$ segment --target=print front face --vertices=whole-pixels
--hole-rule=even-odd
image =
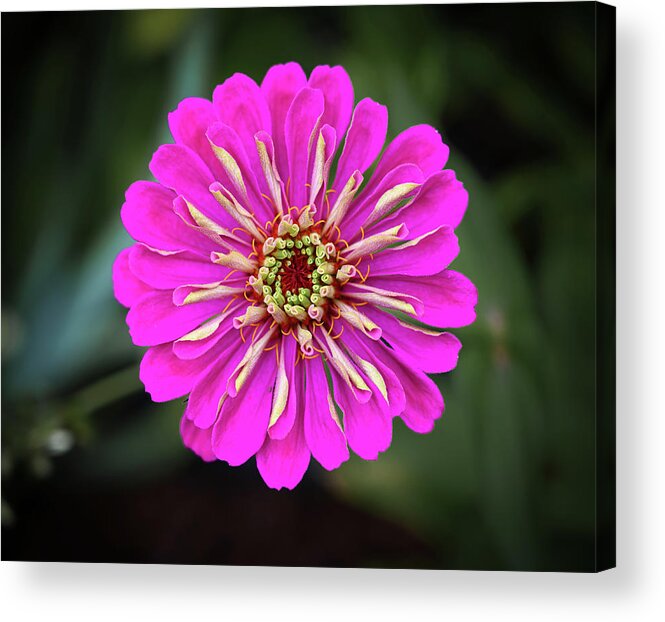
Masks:
[[[260,86],[248,77],[237,73],[215,89],[212,100],[186,98],[168,118],[175,143],[159,147],[149,167],[159,182],[137,182],[129,188],[121,217],[136,244],[119,255],[113,270],[117,300],[130,308],[127,319],[134,344],[149,347],[141,365],[141,378],[155,401],[162,401],[190,394],[180,428],[185,444],[206,460],[220,459],[237,466],[255,455],[260,473],[269,486],[293,488],[302,478],[312,456],[327,469],[335,469],[349,457],[349,447],[364,459],[374,459],[391,444],[393,417],[398,416],[415,432],[430,432],[443,410],[442,394],[426,374],[450,371],[456,365],[461,343],[444,329],[467,325],[475,320],[476,289],[465,276],[448,268],[460,250],[454,230],[466,210],[468,194],[451,170],[443,170],[449,151],[436,130],[423,124],[403,131],[383,151],[387,130],[387,108],[367,98],[354,105],[352,83],[342,67],[316,67],[308,78],[297,63],[271,67]],[[378,158],[373,175],[365,173]]]

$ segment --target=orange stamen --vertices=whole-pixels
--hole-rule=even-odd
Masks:
[[[238,270],[234,269],[228,273],[226,277],[221,281],[224,282],[228,279],[236,272],[238,272]]]
[[[222,314],[226,312],[233,302],[237,299],[238,295],[234,295],[229,301],[225,307],[222,312]]]
[[[339,339],[343,333],[346,326],[342,325],[342,329],[341,330],[337,335],[333,336],[332,337],[333,340]]]

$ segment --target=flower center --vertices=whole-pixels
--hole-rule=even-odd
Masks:
[[[309,215],[299,218],[299,224],[294,223],[290,216],[283,216],[278,224],[273,225],[273,235],[266,239],[259,255],[259,268],[257,274],[249,278],[249,284],[278,324],[285,329],[295,323],[307,324],[322,321],[335,297],[340,285],[348,279],[353,266],[341,265],[338,250],[335,244],[324,239]]]
[[[276,277],[276,286],[281,286],[284,291],[289,292],[298,292],[299,295],[308,296],[312,295],[311,288],[313,281],[311,271],[311,265],[308,260],[312,258],[306,254],[305,249],[295,247],[291,251],[287,250],[284,260],[275,265],[281,265]],[[289,246],[287,240],[287,248],[288,250]]]

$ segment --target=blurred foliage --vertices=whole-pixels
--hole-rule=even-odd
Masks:
[[[64,486],[127,487],[188,468],[193,458],[181,447],[176,426],[183,403],[154,405],[143,395],[136,366],[142,351],[131,346],[120,306],[113,299],[110,274],[114,255],[130,242],[118,219],[124,190],[134,179],[149,178],[148,160],[160,142],[170,142],[165,115],[185,96],[210,96],[214,86],[236,70],[259,79],[272,64],[296,59],[309,71],[316,64],[343,64],[353,79],[357,99],[369,96],[389,106],[391,136],[413,124],[427,122],[439,127],[452,150],[449,164],[470,191],[470,208],[459,232],[462,252],[454,267],[470,276],[479,288],[478,321],[457,332],[464,344],[457,370],[438,378],[447,409],[432,435],[418,436],[396,421],[393,447],[373,464],[355,459],[331,475],[312,467],[305,479],[336,498],[398,525],[428,543],[438,567],[553,570],[589,570],[593,565],[594,527],[595,285],[594,132],[594,26],[592,4],[495,5],[167,11],[3,15],[3,248],[2,365],[3,525],[20,523],[20,510],[42,491],[31,482],[48,477]],[[252,473],[251,481],[269,514],[275,499]],[[396,556],[386,564],[411,563]]]

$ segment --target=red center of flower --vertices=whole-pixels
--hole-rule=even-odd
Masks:
[[[311,274],[312,267],[307,263],[307,255],[298,254],[294,254],[292,258],[286,261],[282,267],[281,272],[282,291],[298,292],[299,288],[311,288],[312,283]]]

